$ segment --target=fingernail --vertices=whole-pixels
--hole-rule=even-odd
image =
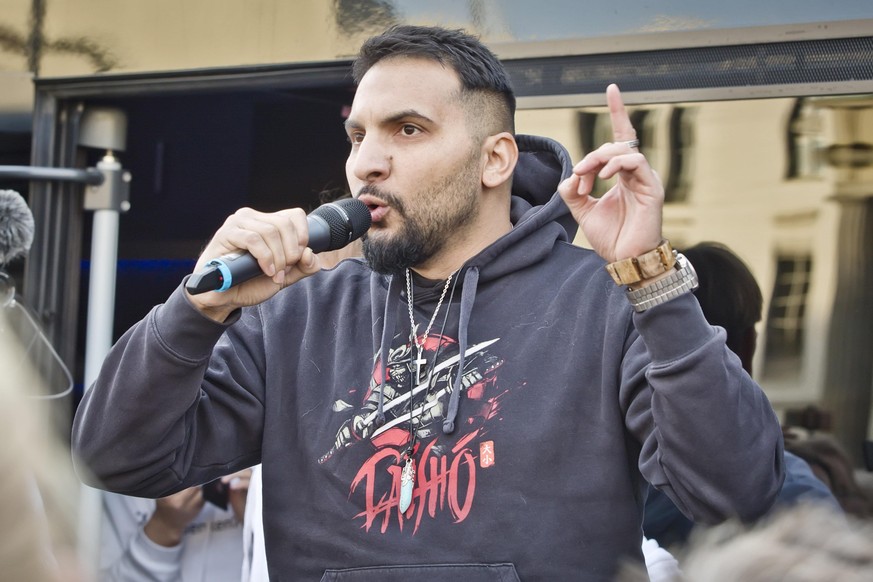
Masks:
[[[304,252],[304,256],[302,258],[305,268],[309,268],[312,267],[315,261],[315,254],[310,248],[306,248]]]

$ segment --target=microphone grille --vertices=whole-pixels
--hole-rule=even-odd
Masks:
[[[338,249],[361,237],[371,227],[371,217],[368,207],[361,200],[349,198],[323,205],[314,210],[312,214],[320,217],[327,222],[330,232],[330,244],[328,250]]]

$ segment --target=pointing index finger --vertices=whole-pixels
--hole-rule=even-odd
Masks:
[[[615,84],[610,84],[607,88],[606,92],[607,104],[609,108],[611,122],[613,130],[613,138],[615,142],[626,142],[637,138],[636,132],[632,125],[624,105],[618,86]]]

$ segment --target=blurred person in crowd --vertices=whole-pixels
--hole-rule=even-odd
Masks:
[[[859,482],[853,465],[850,458],[836,438],[829,434],[819,432],[806,436],[793,435],[790,430],[785,440],[786,453],[790,452],[809,464],[817,478],[827,485],[844,511],[859,518],[866,519],[873,519],[873,492]]]
[[[100,579],[105,582],[132,580],[162,582],[238,582],[243,562],[243,522],[251,468],[223,477],[206,485],[191,487],[169,496],[154,500],[103,492],[103,522],[101,530]]]
[[[792,507],[784,508],[750,528],[744,528],[732,522],[692,536],[688,554],[681,559],[686,582],[850,582],[867,582],[873,579],[873,524],[855,518],[824,505],[802,502]]]
[[[80,485],[73,472],[66,442],[61,436],[69,426],[69,421],[59,421],[58,410],[51,401],[66,396],[72,389],[72,377],[33,316],[17,295],[14,278],[8,272],[26,257],[34,237],[34,218],[25,200],[16,190],[0,190],[0,425],[3,429],[3,437],[0,441],[0,465],[3,469],[3,477],[0,481],[0,523],[4,531],[0,548],[0,577],[5,580],[33,582],[83,582],[88,574],[77,558],[76,514]]]
[[[0,545],[0,576],[3,580],[33,582],[85,582],[89,577],[76,556],[76,513],[80,484],[72,469],[67,446],[60,438],[61,433],[47,404],[42,379],[33,369],[17,335],[11,331],[5,307],[0,306],[0,422],[4,437],[0,441],[0,464],[3,468],[3,477],[0,481],[0,523],[4,531]]]
[[[756,324],[762,319],[763,298],[760,288],[753,274],[743,261],[727,246],[714,242],[702,242],[683,251],[695,267],[700,284],[694,292],[709,324],[723,328],[726,334],[726,344],[739,359],[744,370],[750,375],[757,342]],[[647,537],[657,540],[662,547],[672,549],[685,542],[695,523],[682,513],[669,498],[650,486],[645,508],[644,531]],[[786,450],[784,456],[786,477],[773,508],[794,504],[802,500],[816,500],[838,510],[839,506],[826,484],[817,478],[809,464],[802,458]]]
[[[792,505],[783,505],[754,524],[745,524],[737,520],[731,520],[716,526],[694,529],[686,545],[678,553],[682,568],[671,577],[660,579],[667,582],[867,582],[873,579],[873,523],[845,513],[829,505],[806,500]],[[634,564],[625,563],[616,577],[614,582],[650,582],[646,571]]]

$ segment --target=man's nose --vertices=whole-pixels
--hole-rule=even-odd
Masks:
[[[387,178],[390,172],[392,158],[387,150],[375,136],[365,136],[350,157],[349,162],[354,176],[359,180],[369,183],[381,181]]]

